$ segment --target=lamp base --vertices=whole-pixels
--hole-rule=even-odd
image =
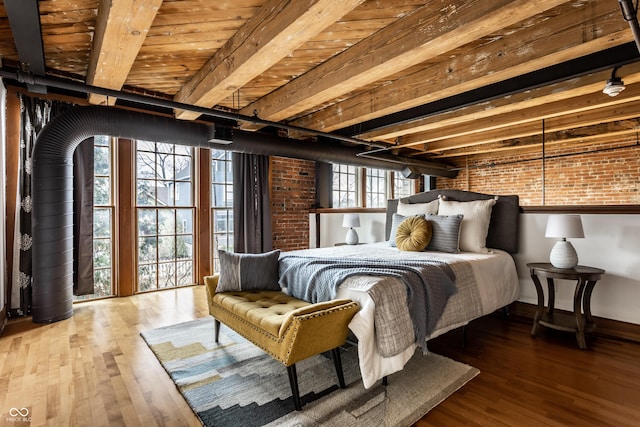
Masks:
[[[345,239],[345,243],[349,245],[354,245],[358,244],[359,239],[356,231],[352,228],[350,228],[347,232]]]
[[[552,249],[550,255],[550,261],[553,266],[557,268],[568,269],[575,268],[578,264],[578,257],[574,247],[571,243],[565,240],[561,240],[556,243]]]

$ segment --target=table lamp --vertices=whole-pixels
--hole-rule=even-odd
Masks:
[[[344,214],[342,227],[349,227],[345,238],[345,242],[349,245],[356,245],[359,239],[357,233],[353,228],[361,226],[360,225],[359,213],[347,213],[349,214]]]
[[[553,247],[550,254],[550,262],[555,268],[570,269],[578,265],[578,256],[572,244],[565,239],[570,238],[585,238],[580,215],[550,215],[548,218],[545,237],[552,238],[562,238]]]

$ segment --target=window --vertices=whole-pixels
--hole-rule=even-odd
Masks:
[[[94,143],[94,244],[94,285],[96,296],[109,296],[113,294],[112,278],[113,272],[113,221],[114,215],[113,188],[112,139],[108,136],[94,136]]]
[[[213,237],[213,271],[219,271],[219,258],[218,249],[233,251],[233,178],[232,169],[231,152],[224,150],[212,150],[211,193],[212,223]]]
[[[136,141],[136,195],[137,227],[138,291],[144,291],[188,285],[194,284],[193,248],[194,236],[193,228],[195,208],[193,201],[193,149],[185,146],[144,141]]]
[[[394,193],[393,197],[397,199],[398,198],[406,197],[415,194],[415,180],[410,179],[406,178],[400,173],[396,172],[394,175]]]
[[[401,173],[388,171],[383,169],[367,168],[358,168],[353,166],[333,164],[333,181],[332,185],[333,207],[338,208],[364,207],[369,208],[385,208],[388,199],[404,197],[415,194],[416,181],[405,178]]]
[[[358,180],[358,168],[349,165],[333,164],[333,208],[339,208],[356,207],[360,206],[360,193],[358,190],[359,185]]]
[[[102,135],[94,137],[94,190],[93,213],[93,266],[94,290],[93,294],[73,297],[77,301],[114,295],[113,278],[114,255],[113,246],[114,225],[113,221],[115,208],[113,200],[113,187],[114,183],[113,166],[113,146],[111,137]]]
[[[371,208],[382,208],[386,207],[388,196],[387,185],[389,172],[381,169],[366,168],[366,186],[365,190],[366,198],[366,207]]]

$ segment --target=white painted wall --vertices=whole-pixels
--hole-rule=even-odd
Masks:
[[[585,239],[569,239],[578,252],[579,264],[605,269],[606,273],[596,285],[591,299],[592,313],[596,316],[633,323],[640,324],[640,215],[623,215],[581,214],[585,235]],[[514,256],[520,280],[521,291],[519,301],[537,304],[536,290],[531,281],[526,263],[531,262],[548,262],[548,255],[556,240],[544,238],[548,214],[522,214],[521,219],[520,246],[519,253]],[[556,307],[572,311],[573,303],[573,294],[575,287],[573,281],[559,281],[556,297]]]
[[[570,239],[578,254],[580,264],[601,268],[607,271],[602,280],[598,282],[592,296],[592,313],[597,316],[636,324],[640,324],[640,215],[620,215],[586,214],[581,216],[585,233],[585,239]],[[537,304],[537,296],[526,265],[530,262],[547,262],[549,253],[556,240],[544,237],[548,214],[522,214],[520,218],[520,252],[514,256],[520,284],[520,301],[533,304]],[[360,213],[361,227],[357,229],[360,242],[379,242],[384,240],[385,224],[385,213]],[[328,213],[320,215],[321,247],[327,247],[343,241],[347,230],[342,227],[342,214]],[[556,308],[573,310],[574,281],[560,281],[557,283]],[[310,247],[315,247],[315,214],[311,214]]]
[[[361,226],[355,229],[358,235],[360,243],[371,243],[385,241],[385,228],[386,214],[382,213],[359,213]],[[320,215],[320,226],[321,236],[320,247],[327,247],[345,241],[345,237],[348,229],[342,227],[343,213],[327,213]],[[315,214],[310,214],[310,240],[309,244],[311,248],[316,247],[316,237]]]

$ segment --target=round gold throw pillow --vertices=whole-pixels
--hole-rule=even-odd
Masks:
[[[396,234],[396,245],[400,251],[422,251],[426,248],[430,241],[432,236],[432,228],[430,223],[422,216],[414,216],[407,218],[398,226]]]

